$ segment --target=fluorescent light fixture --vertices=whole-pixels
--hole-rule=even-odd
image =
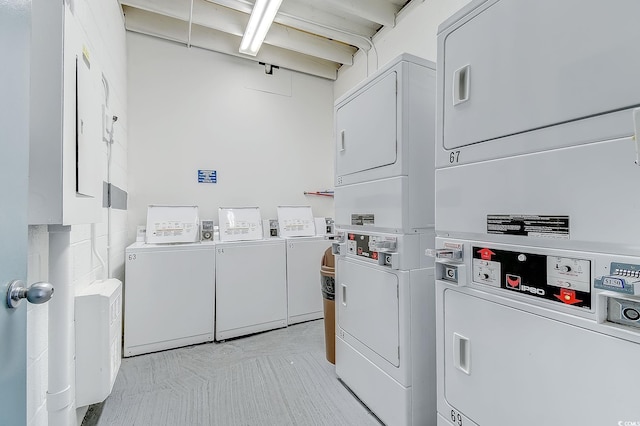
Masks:
[[[256,56],[272,23],[281,4],[282,0],[256,0],[248,23],[241,42],[239,52],[247,55]]]

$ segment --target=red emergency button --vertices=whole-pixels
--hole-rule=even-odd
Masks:
[[[372,259],[377,260],[378,258],[378,252],[372,252]]]
[[[355,235],[353,234],[348,234],[349,241],[350,240],[355,240]]]
[[[577,299],[575,290],[565,289],[564,288],[560,290],[560,294],[558,295],[553,295],[561,301],[566,304],[570,304],[571,305],[582,302],[582,300]]]

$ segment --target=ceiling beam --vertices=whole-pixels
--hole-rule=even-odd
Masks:
[[[349,65],[353,65],[353,56],[357,50],[347,45],[279,24],[273,24],[266,36],[263,43],[283,48],[307,55],[314,56],[330,61]],[[195,0],[194,7],[194,23],[242,37],[250,15],[224,7],[219,6],[207,1]]]
[[[332,80],[336,80],[339,63],[324,60],[273,46],[267,45],[262,48],[256,57],[250,57],[239,53],[240,37],[195,24],[192,26],[191,41],[192,46],[230,55],[257,62],[264,62],[284,68]],[[126,18],[125,26],[127,30],[181,43],[186,45],[188,37],[188,23],[180,19],[163,16],[136,8],[123,5]]]
[[[307,55],[342,64],[352,65],[356,49],[344,44],[278,24],[273,24],[265,39],[264,43],[290,50]],[[192,23],[219,31],[225,32],[241,38],[249,18],[248,14],[202,0],[194,0]],[[177,2],[173,0],[122,0],[123,5],[140,9],[168,17],[189,21],[189,2]]]
[[[324,0],[325,2],[330,4],[337,9],[353,15],[361,17],[384,26],[395,27],[395,16],[399,9],[394,5],[384,0]]]
[[[274,22],[296,29],[318,35],[347,44],[354,46],[367,51],[371,48],[370,37],[368,34],[373,34],[374,30],[363,27],[349,30],[340,28],[330,23],[318,23],[298,17],[289,13],[286,7],[281,7],[280,11],[275,17]],[[250,15],[252,8],[252,3],[245,0],[205,0],[207,1],[245,13]]]

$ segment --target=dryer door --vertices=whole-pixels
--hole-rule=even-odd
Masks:
[[[452,290],[444,290],[444,314],[439,327],[443,327],[444,333],[440,348],[444,356],[440,358],[440,368],[444,368],[444,397],[450,405],[479,425],[516,425],[523,426],[558,425],[615,425],[638,420],[639,412],[637,393],[631,389],[640,381],[640,372],[633,360],[640,359],[640,345],[501,304],[478,298]]]
[[[399,367],[399,302],[398,295],[399,277],[394,273],[348,260],[338,258],[338,280],[336,288],[337,295],[336,299],[338,314],[338,323],[339,327],[396,367]]]
[[[640,2],[633,0],[618,0],[612,8],[612,2],[572,0],[512,0],[483,2],[483,10],[462,25],[457,22],[439,36],[439,82],[443,89],[440,108],[444,149],[451,149],[624,109],[640,105],[640,93],[636,90],[629,90],[628,82],[636,81],[640,68],[637,44],[640,34],[637,18],[640,14]]]
[[[374,83],[366,87],[363,91],[336,110],[336,176],[342,176],[393,164],[397,161],[397,97],[396,88],[397,74],[395,71],[387,74]]]

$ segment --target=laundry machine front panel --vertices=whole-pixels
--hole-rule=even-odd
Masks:
[[[124,357],[213,340],[214,322],[215,253],[213,245],[201,249],[177,248],[147,245],[143,250],[127,250],[126,263],[126,278],[124,288]],[[186,288],[190,294],[198,295],[180,302],[180,296]]]
[[[640,36],[635,17],[640,15],[640,4],[633,0],[619,0],[613,9],[605,2],[538,0],[492,0],[482,2],[441,26],[438,34],[439,94],[439,107],[443,112],[438,144],[447,150],[453,150],[467,145],[630,108],[640,104],[640,96],[637,91],[628,90],[627,82],[635,81],[640,69],[640,60],[635,53],[635,42]]]
[[[376,80],[356,97],[336,109],[336,174],[341,175],[346,175],[393,164],[397,161],[397,99],[396,88],[398,76],[396,72],[391,72]]]
[[[399,280],[396,274],[353,261],[337,258],[337,265],[338,273],[336,285],[336,298],[338,321],[338,328],[352,336],[392,365],[398,367],[400,362],[399,309]]]
[[[216,340],[220,340],[286,326],[287,306],[286,281],[286,257],[284,240],[279,239],[275,241],[235,242],[216,244]]]
[[[300,237],[286,239],[287,269],[288,324],[292,324],[323,317],[323,305],[320,287],[320,266],[324,253],[332,243],[322,237],[313,237],[309,238]]]
[[[436,230],[439,235],[488,241],[545,247],[595,251],[633,255],[640,249],[636,236],[640,234],[640,223],[637,219],[637,213],[640,209],[640,197],[633,197],[640,177],[640,168],[635,163],[636,150],[634,139],[625,138],[575,146],[445,168],[436,169]],[[557,227],[559,221],[564,222],[561,227]]]
[[[640,371],[631,360],[640,358],[640,345],[515,308],[506,303],[500,303],[464,293],[455,289],[438,287],[443,303],[439,325],[442,350],[444,397],[439,404],[439,413],[445,417],[452,411],[468,418],[480,425],[496,425],[517,424],[523,426],[533,426],[557,424],[616,425],[621,421],[636,421],[640,415],[636,394],[627,388],[627,384],[640,381]]]
[[[436,80],[434,63],[408,54],[404,54],[391,61],[357,87],[336,101],[335,108],[335,186],[340,186],[400,176],[413,176],[421,183],[430,176],[430,170],[424,163],[433,159],[433,142],[435,138],[435,88]]]

